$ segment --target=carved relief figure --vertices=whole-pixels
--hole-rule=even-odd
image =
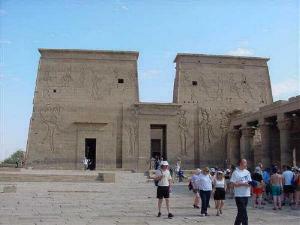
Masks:
[[[187,120],[185,114],[186,112],[184,110],[180,110],[182,111],[179,111],[179,124],[178,122],[179,131],[180,149],[181,155],[187,155],[187,131],[188,133]]]
[[[58,126],[61,111],[61,107],[58,105],[51,105],[49,104],[47,105],[39,111],[39,114],[43,123],[46,125],[47,129],[45,137],[43,138],[43,142],[46,141],[48,141],[49,145],[49,150],[53,152],[55,149],[54,136],[56,131],[59,130],[59,124]]]
[[[220,77],[222,76],[218,76],[218,78],[216,84],[217,88],[216,95],[216,100],[219,100],[217,99],[223,100],[224,95],[223,91],[224,93],[224,82],[222,78]]]
[[[203,146],[203,151],[207,151],[212,141],[212,137],[213,139],[215,136],[213,129],[212,120],[211,122],[210,116],[207,110],[208,109],[200,108],[200,117],[199,128],[199,132],[202,148]]]
[[[229,126],[230,124],[230,117],[228,113],[227,113],[225,109],[221,110],[220,115],[221,116],[220,121],[219,127],[221,131],[221,137],[222,141],[225,141],[225,137]]]
[[[129,121],[125,127],[126,130],[129,137],[129,144],[128,155],[130,156],[134,156],[136,152],[137,141],[138,137],[138,117],[137,119],[138,112],[136,108],[135,107],[131,109],[130,110]]]

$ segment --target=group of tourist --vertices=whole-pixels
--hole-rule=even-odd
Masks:
[[[206,167],[201,170],[197,168],[190,180],[189,189],[193,191],[194,195],[193,204],[193,208],[200,208],[201,204],[200,217],[209,216],[208,212],[211,196],[215,202],[216,216],[220,216],[223,212],[224,202],[226,193],[230,197],[233,193],[237,208],[237,214],[234,225],[243,224],[248,224],[247,207],[249,197],[252,196],[253,207],[261,209],[268,202],[274,204],[273,210],[280,210],[284,204],[289,205],[294,209],[300,208],[300,169],[287,166],[283,166],[282,172],[275,166],[264,169],[261,163],[257,166],[252,174],[247,169],[247,159],[241,159],[237,166],[227,170],[217,169],[210,169]],[[155,181],[157,181],[158,217],[161,217],[161,208],[163,200],[165,198],[169,219],[174,215],[170,212],[169,197],[172,181],[172,177],[169,170],[169,165],[167,161],[161,161],[160,167],[156,171]]]

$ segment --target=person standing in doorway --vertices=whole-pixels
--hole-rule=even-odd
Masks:
[[[160,167],[156,172],[155,180],[158,181],[157,188],[158,208],[159,211],[157,217],[160,217],[161,215],[161,208],[163,200],[164,198],[165,200],[168,213],[168,218],[172,218],[174,214],[170,213],[169,201],[169,197],[171,185],[172,177],[171,177],[169,169],[168,170],[169,165],[167,161],[162,161]]]
[[[233,184],[234,188],[234,194],[237,207],[238,210],[234,225],[248,225],[248,221],[247,210],[248,199],[250,196],[250,184],[252,181],[250,172],[247,169],[247,160],[242,158],[239,162],[239,167],[236,168],[231,177],[230,182]]]

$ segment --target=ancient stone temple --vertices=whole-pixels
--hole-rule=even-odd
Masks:
[[[137,64],[138,52],[122,51],[59,50],[55,49],[39,49],[41,56],[39,63],[34,96],[33,111],[30,124],[27,147],[27,165],[36,168],[81,169],[84,156],[92,160],[94,169],[116,169],[114,168],[145,170],[149,169],[150,159],[156,155],[162,156],[172,164],[180,157],[186,169],[202,166],[225,166],[229,161],[241,156],[248,156],[253,150],[248,139],[243,140],[245,147],[232,144],[233,140],[227,141],[228,132],[236,129],[243,134],[248,132],[242,128],[240,123],[233,119],[239,114],[257,110],[273,102],[267,63],[268,58],[191,54],[177,54],[175,59],[176,69],[172,103],[145,103],[139,101],[138,74]],[[251,126],[252,120],[247,120],[245,125]]]

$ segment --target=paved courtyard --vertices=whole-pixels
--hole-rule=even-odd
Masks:
[[[62,182],[0,182],[0,224],[22,225],[33,224],[45,224],[50,225],[59,224],[68,224],[73,225],[80,224],[103,224],[107,225],[111,224],[122,225],[146,224],[150,225],[169,224],[203,224],[207,225],[220,224],[229,225],[233,223],[236,212],[236,208],[233,200],[227,200],[225,205],[224,214],[219,217],[215,216],[215,211],[209,208],[210,217],[199,217],[199,209],[192,208],[192,193],[188,191],[187,184],[175,184],[173,190],[171,202],[172,212],[175,216],[173,219],[167,219],[165,206],[163,209],[161,218],[156,217],[157,211],[155,194],[156,190],[152,182],[147,182],[147,178],[143,174],[126,172],[116,172],[116,183],[102,183],[92,182],[88,183]],[[254,225],[264,224],[281,225],[299,225],[300,217],[300,210],[291,210],[286,207],[281,211],[274,212],[269,204],[262,210],[254,209],[249,206],[249,224]],[[213,200],[211,204],[213,207]]]

